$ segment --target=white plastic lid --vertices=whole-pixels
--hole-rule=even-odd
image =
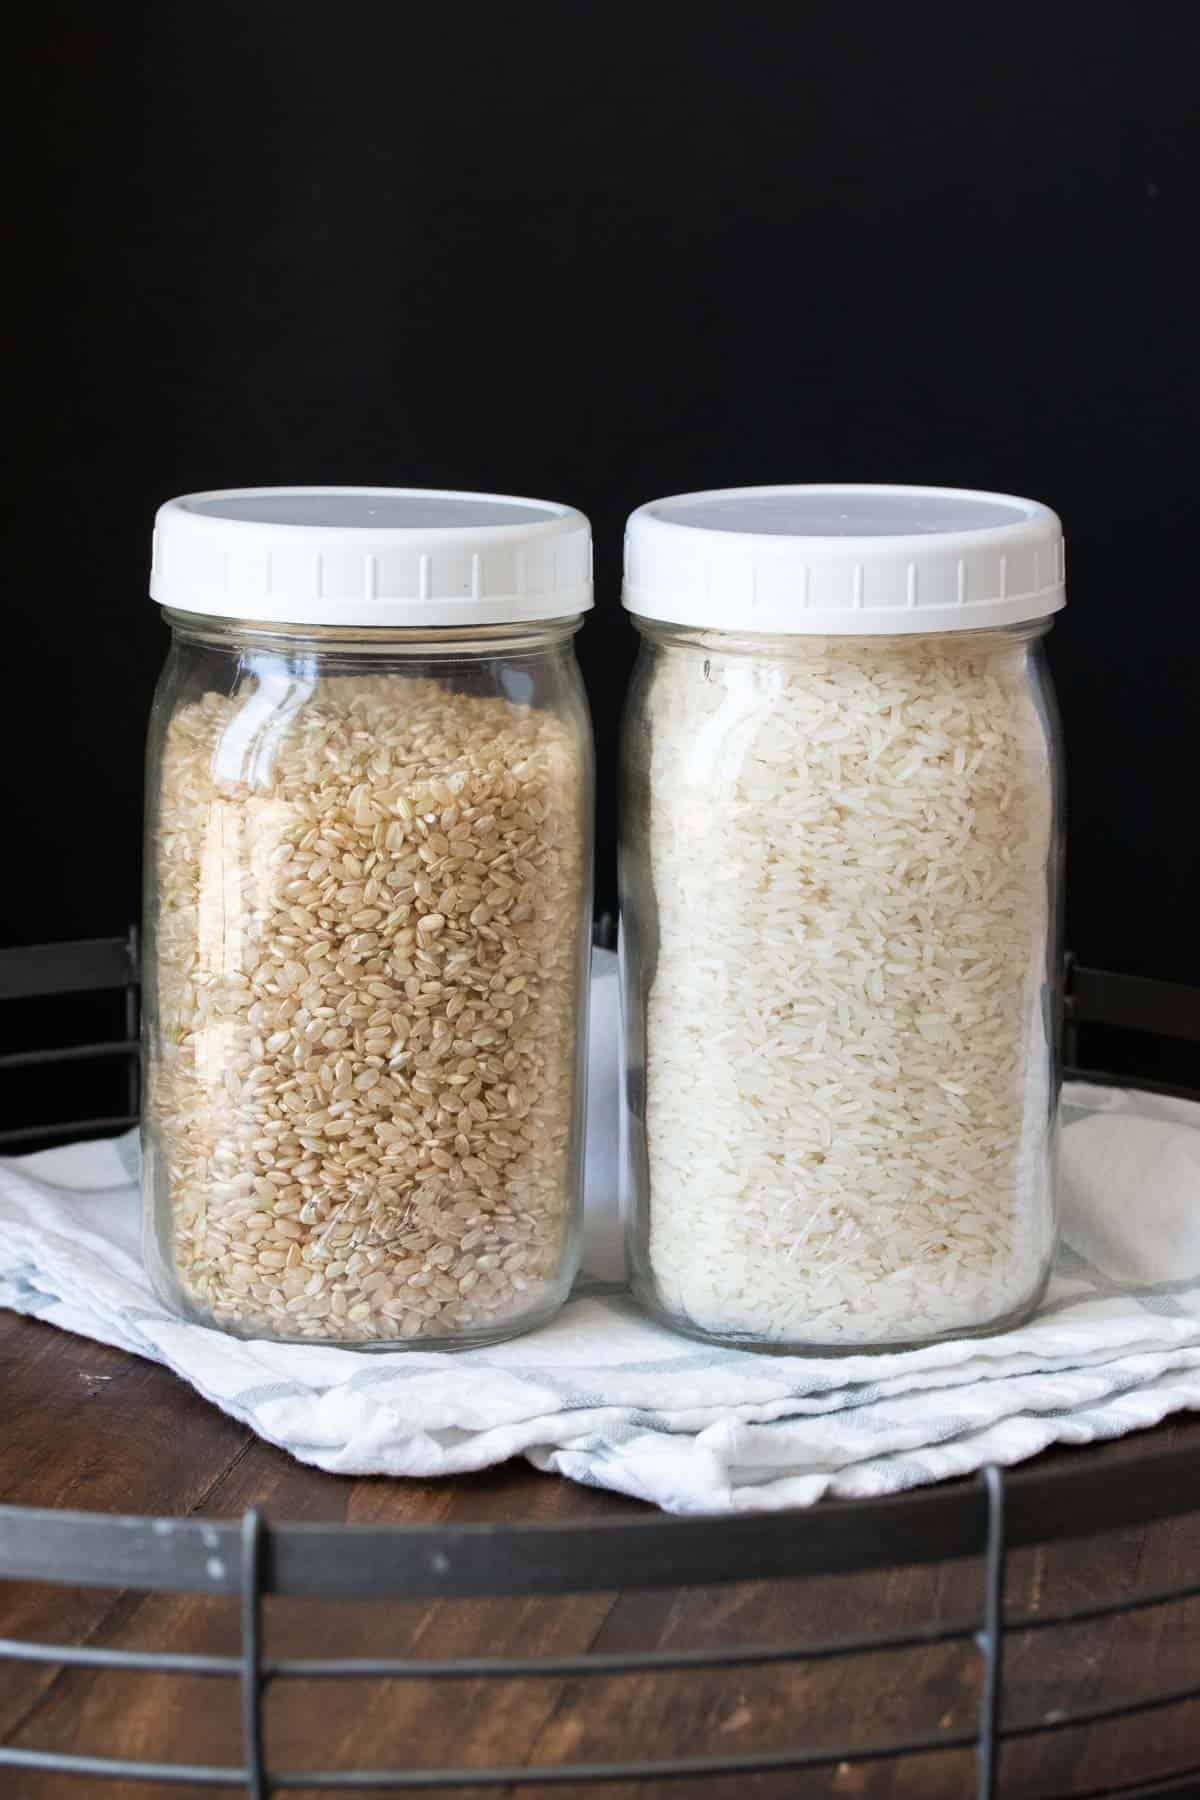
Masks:
[[[736,488],[676,496],[642,505],[629,518],[626,536],[624,606],[642,617],[701,628],[752,632],[841,635],[933,632],[991,627],[1042,618],[1065,606],[1064,548],[1060,520],[1047,506],[1024,498],[949,488],[839,484]]]
[[[189,494],[164,503],[156,517],[150,593],[155,602],[180,611],[264,622],[358,626],[446,626],[531,621],[579,614],[593,606],[590,527],[583,514],[561,504],[521,498],[433,490],[359,487],[268,487]]]

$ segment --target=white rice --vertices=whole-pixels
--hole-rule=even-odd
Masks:
[[[648,855],[660,936],[646,975],[646,1118],[649,1197],[648,1262],[658,1304],[682,1324],[709,1333],[823,1347],[903,1343],[1000,1321],[1033,1301],[1048,1266],[1054,1227],[1049,1168],[1052,1069],[1045,992],[1052,793],[1045,733],[1020,645],[952,637],[794,641],[779,659],[677,649],[660,654],[649,688]]]

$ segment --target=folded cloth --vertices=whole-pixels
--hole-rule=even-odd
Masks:
[[[704,1346],[669,1333],[638,1313],[623,1284],[616,1196],[616,959],[601,956],[594,981],[585,1273],[559,1317],[537,1332],[498,1346],[463,1353],[379,1352],[237,1340],[173,1317],[153,1295],[139,1256],[135,1145],[131,1138],[78,1145],[0,1162],[0,1304],[164,1363],[208,1399],[302,1461],[342,1474],[442,1476],[524,1455],[540,1468],[640,1497],[678,1513],[765,1510],[809,1504],[824,1495],[873,1496],[1029,1457],[1055,1442],[1080,1444],[1152,1425],[1174,1410],[1200,1407],[1200,1104],[1076,1084],[1065,1090],[1062,1172],[1065,1239],[1049,1294],[1034,1321],[1009,1333],[896,1354],[818,1358],[771,1356]]]

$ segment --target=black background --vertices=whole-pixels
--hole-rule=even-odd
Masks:
[[[320,481],[443,485],[544,495],[581,505],[597,532],[599,606],[580,640],[602,755],[600,902],[612,905],[614,735],[633,642],[618,605],[621,525],[632,505],[661,493],[744,482],[833,479],[952,483],[1033,494],[1061,511],[1068,535],[1071,606],[1052,634],[1052,654],[1067,731],[1071,798],[1069,940],[1090,963],[1200,982],[1196,926],[1199,618],[1194,572],[1197,369],[1193,255],[1200,152],[1193,112],[1200,32],[1196,8],[1161,4],[959,5],[386,5],[157,0],[152,6],[39,6],[21,76],[20,182],[26,203],[11,265],[35,272],[34,321],[16,345],[2,757],[9,876],[0,887],[0,942],[117,932],[137,913],[142,733],[165,636],[145,592],[153,508],[172,493],[223,485]]]

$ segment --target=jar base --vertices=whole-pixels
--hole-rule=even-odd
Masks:
[[[1045,1294],[1050,1276],[1049,1267],[1031,1295],[1022,1305],[975,1325],[966,1325],[907,1339],[830,1344],[797,1339],[777,1340],[746,1333],[712,1331],[667,1310],[653,1295],[634,1283],[632,1292],[637,1304],[657,1323],[674,1333],[705,1344],[766,1355],[830,1359],[907,1353],[958,1340],[974,1340],[1000,1335],[1023,1326],[1034,1315]]]
[[[181,1293],[164,1292],[162,1281],[154,1280],[158,1296],[174,1316],[187,1322],[243,1341],[382,1354],[398,1352],[455,1353],[491,1347],[540,1329],[554,1318],[565,1304],[570,1288],[555,1293],[552,1303],[518,1319],[497,1322],[494,1327],[448,1336],[361,1338],[286,1334],[265,1329],[259,1321],[243,1322],[216,1318]]]

